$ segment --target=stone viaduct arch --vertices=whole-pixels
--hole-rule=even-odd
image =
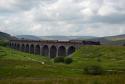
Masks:
[[[57,55],[57,47],[55,46],[51,46],[50,51],[50,58],[55,58]]]
[[[58,49],[58,56],[66,56],[66,48],[64,46],[60,46]]]
[[[20,44],[17,44],[17,50],[20,50]]]
[[[29,48],[30,50],[29,45],[30,44],[26,44],[26,46],[25,51],[28,52],[29,52]]]
[[[46,45],[45,44],[42,48],[42,55],[45,56],[49,56],[49,47]]]
[[[49,40],[44,41],[28,40],[10,40],[10,44],[9,42],[10,47],[21,51],[33,54],[36,54],[44,56],[48,56],[50,58],[54,58],[58,56],[68,56],[72,54],[73,53],[82,46],[89,45],[100,45],[100,42],[94,42],[88,41],[90,42],[80,41],[61,41],[53,40],[47,41]]]
[[[25,51],[25,45],[23,43],[21,46],[21,51]]]
[[[16,42],[14,45],[15,50],[17,46],[16,47]]]
[[[35,54],[41,55],[40,54],[40,46],[38,45],[36,45],[35,50]]]
[[[30,46],[30,53],[33,54],[34,54],[34,45],[32,43]]]
[[[13,48],[14,44],[12,43],[10,43],[11,46],[9,47]]]
[[[69,55],[73,53],[74,51],[75,53],[76,48],[74,46],[70,46],[68,49],[68,53],[67,51],[68,55]]]

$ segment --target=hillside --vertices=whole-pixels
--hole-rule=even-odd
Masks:
[[[9,34],[2,32],[0,32],[0,40],[8,40],[12,38]]]
[[[88,39],[94,41],[99,41],[103,44],[110,45],[121,45],[125,44],[125,34],[121,35],[111,36],[103,37],[99,37],[92,39]]]
[[[79,84],[83,83],[87,84],[93,84],[96,82],[95,81],[100,83],[98,84],[103,84],[104,82],[107,84],[123,84],[123,81],[125,84],[124,76],[125,78],[125,72],[122,72],[122,74],[112,74],[96,76],[92,76],[83,74],[83,68],[87,65],[96,64],[100,64],[106,70],[111,70],[124,71],[125,69],[124,64],[125,66],[125,47],[107,46],[87,46],[83,47],[79,50],[75,52],[72,56],[73,60],[73,63],[68,65],[60,63],[53,63],[53,59],[49,59],[46,57],[35,55],[30,54],[21,52],[11,49],[3,47],[0,47],[0,83],[3,84],[12,84],[55,84],[55,82],[58,84]]]
[[[123,35],[110,36],[107,37],[107,39],[109,39],[113,41],[125,40],[125,34],[121,34]]]
[[[105,69],[109,69],[113,70],[111,69],[119,70],[123,70],[124,72],[125,68],[125,47],[119,46],[87,46],[83,47],[79,50],[73,54],[74,63],[73,64],[78,66],[80,67],[88,64],[92,64],[97,63],[104,67]]]
[[[3,47],[0,47],[0,61],[3,60],[7,60],[20,61],[31,61],[40,63],[43,62],[49,63],[49,62],[48,58],[43,57],[31,54],[20,52],[19,52],[15,50]]]

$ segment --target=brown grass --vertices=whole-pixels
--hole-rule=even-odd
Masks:
[[[95,76],[85,75],[81,77],[76,77],[72,78],[74,77],[60,78],[55,78],[57,77],[53,78],[23,78],[9,79],[2,79],[0,80],[0,84],[125,84],[125,79],[124,81],[125,75],[107,75]]]

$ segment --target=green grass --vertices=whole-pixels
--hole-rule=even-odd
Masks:
[[[37,55],[30,54],[17,51],[12,49],[1,47],[0,46],[0,50],[4,52],[3,53],[6,55],[4,56],[2,56],[1,59],[4,60],[14,60],[18,61],[16,60],[25,61],[30,61],[43,62],[49,63],[51,61],[46,57],[44,57]],[[0,52],[0,54],[1,54],[1,53]]]
[[[54,64],[52,59],[47,58],[42,56],[25,53],[8,48],[2,47],[0,47],[0,84],[125,84],[125,79],[124,81],[125,76],[125,72],[124,74],[125,68],[125,47],[116,46],[118,47],[112,46],[86,46],[84,47],[83,47],[79,50],[75,52],[72,56],[73,59],[73,63],[68,65],[62,63],[58,63]],[[90,65],[93,64],[98,64],[102,66],[106,70],[114,70],[118,71],[118,73],[114,73],[110,74],[107,73],[99,76],[95,76],[83,74],[83,67],[87,66],[85,65]],[[42,64],[42,62],[45,62],[45,64]]]
[[[84,47],[83,47],[75,53],[73,55],[74,62],[73,65],[77,66],[75,67],[80,67],[85,65],[94,64],[94,63],[98,64],[102,66],[106,69],[121,70],[125,71],[125,47],[119,46],[86,46]]]

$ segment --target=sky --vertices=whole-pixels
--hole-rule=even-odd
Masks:
[[[28,35],[47,36],[56,35],[75,36],[96,36],[100,37],[105,36],[109,36],[121,34],[125,34],[125,0],[0,0],[0,31],[6,32],[12,35]]]

